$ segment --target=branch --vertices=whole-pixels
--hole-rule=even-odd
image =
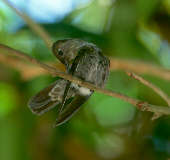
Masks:
[[[110,90],[108,90],[101,88],[96,87],[96,86],[89,83],[83,81],[77,78],[63,72],[58,71],[57,69],[52,67],[37,60],[20,51],[16,50],[13,49],[5,45],[0,44],[0,53],[2,53],[11,54],[23,59],[32,63],[36,65],[38,65],[42,68],[48,71],[51,75],[56,76],[58,76],[70,81],[79,85],[90,89],[104,94],[110,96],[114,97],[119,98],[133,105],[139,109],[143,111],[149,111],[154,113],[158,115],[164,114],[165,115],[170,115],[170,108],[164,106],[160,106],[152,105],[146,102],[140,101],[140,100],[129,97],[120,93],[115,92]]]
[[[7,0],[3,0],[3,2],[13,10],[21,17],[22,17],[22,18],[29,26],[38,36],[42,38],[48,48],[51,50],[52,45],[53,43],[51,39],[51,38],[47,32],[47,31],[44,30],[40,25],[33,21],[30,17],[18,10]]]
[[[167,102],[168,106],[170,106],[170,99],[168,95],[159,88],[150,82],[148,81],[136,74],[135,73],[127,72],[128,76],[129,76],[137,80],[153,90],[154,91]]]

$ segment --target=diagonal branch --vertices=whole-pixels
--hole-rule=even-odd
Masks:
[[[77,78],[63,72],[58,71],[57,69],[52,67],[37,60],[20,51],[13,49],[5,45],[0,44],[0,53],[10,54],[11,55],[16,56],[32,63],[36,65],[38,65],[42,68],[48,71],[51,75],[56,76],[58,76],[70,81],[79,85],[90,89],[104,94],[110,96],[114,97],[119,98],[133,105],[139,109],[143,111],[148,111],[158,115],[170,115],[170,108],[168,107],[162,106],[158,106],[150,104],[146,102],[140,101],[140,100],[129,97],[123,94],[101,88],[96,87],[96,86],[89,83],[83,81]]]
[[[129,76],[137,80],[153,90],[154,91],[167,102],[168,106],[170,106],[170,99],[168,95],[159,88],[150,82],[146,80],[140,76],[134,73],[128,72],[127,71],[128,76]]]

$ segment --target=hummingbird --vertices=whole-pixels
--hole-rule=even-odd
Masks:
[[[81,79],[82,80],[88,82],[97,86],[103,88],[107,80],[109,74],[109,70],[110,62],[108,58],[103,55],[101,50],[95,44],[91,43],[78,39],[65,39],[63,40],[59,40],[54,43],[52,47],[53,54],[66,66],[66,72],[71,75]],[[31,98],[28,105],[32,112],[38,115],[40,115],[46,112],[51,109],[57,105],[59,105],[58,112],[58,117],[56,121],[55,125],[58,126],[64,123],[70,119],[80,108],[88,99],[92,95],[94,91],[87,88],[82,87],[65,79],[60,78],[54,82]]]

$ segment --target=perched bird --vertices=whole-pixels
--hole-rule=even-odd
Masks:
[[[79,78],[82,80],[103,88],[105,84],[109,74],[109,68],[110,62],[108,58],[102,55],[101,50],[95,45],[91,43],[82,40],[76,39],[66,39],[64,40],[60,40],[54,43],[52,49],[54,54],[66,67],[67,73]],[[60,78],[55,82],[49,86],[38,93],[38,94],[31,98],[28,104],[33,113],[38,114],[42,114],[46,112],[60,103],[58,117],[56,121],[56,126],[60,125],[70,119],[73,115],[79,109],[82,104],[86,102],[93,92],[90,89],[79,86],[69,81]]]

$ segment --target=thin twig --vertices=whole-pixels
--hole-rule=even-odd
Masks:
[[[46,70],[51,74],[54,76],[58,76],[70,81],[79,85],[90,89],[104,94],[110,96],[114,97],[119,98],[135,106],[139,109],[143,111],[149,111],[158,114],[170,115],[170,107],[152,105],[147,103],[127,96],[120,93],[115,92],[110,90],[102,89],[104,88],[99,88],[94,85],[90,84],[68,74],[58,71],[57,69],[47,65],[35,59],[20,51],[16,50],[13,49],[5,45],[0,44],[0,53],[2,53],[11,54],[28,61],[36,65],[38,65],[42,68]]]
[[[22,17],[22,18],[29,26],[37,35],[43,39],[47,47],[51,50],[52,45],[53,43],[51,38],[47,32],[47,31],[44,30],[40,25],[35,22],[28,16],[17,9],[7,0],[3,0],[3,2],[13,10],[21,17]]]
[[[137,80],[153,90],[154,91],[167,102],[168,106],[170,106],[170,99],[168,95],[159,88],[150,82],[146,80],[140,76],[136,74],[131,72],[127,72],[128,76],[129,76]]]

